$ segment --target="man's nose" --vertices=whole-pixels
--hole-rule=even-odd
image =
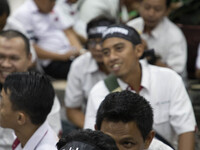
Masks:
[[[12,64],[9,59],[2,59],[4,60],[0,60],[1,66],[4,67],[10,67]]]

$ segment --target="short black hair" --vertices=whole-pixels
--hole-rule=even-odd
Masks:
[[[1,15],[6,14],[8,17],[10,14],[10,10],[9,5],[7,0],[0,0],[0,16],[3,16]]]
[[[152,129],[153,121],[153,115],[152,108],[147,100],[141,96],[135,93],[126,90],[126,91],[112,93],[108,94],[102,102],[97,112],[96,121],[96,126],[98,130],[101,130],[101,126],[103,121],[119,122],[121,121],[125,123],[131,122],[132,120],[136,124],[142,135],[144,140],[145,140]]]
[[[118,149],[114,140],[109,135],[102,133],[104,132],[98,131],[93,131],[89,129],[84,129],[86,130],[75,130],[71,132],[63,138],[61,138],[57,144],[57,146],[58,150],[68,150],[67,147],[75,146],[76,144],[76,147],[79,147],[79,150],[88,150],[88,147],[92,147],[89,149],[102,150],[118,150]],[[75,144],[73,143],[76,142]],[[63,148],[65,147],[66,149]]]
[[[23,111],[28,114],[32,123],[36,125],[38,125],[42,124],[45,120],[51,109],[54,101],[54,97],[55,95],[54,90],[48,78],[40,73],[32,72],[25,72],[21,73],[14,73],[8,76],[5,81],[3,88],[6,94],[9,94],[9,97],[12,104],[12,109],[16,111],[16,110],[20,110]]]
[[[10,30],[1,31],[0,33],[0,37],[3,37],[9,39],[15,38],[18,37],[23,39],[21,40],[23,40],[25,45],[25,49],[27,56],[30,54],[30,45],[29,40],[24,34],[20,32],[15,30],[9,29]]]

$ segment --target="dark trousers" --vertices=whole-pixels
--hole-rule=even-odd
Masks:
[[[46,74],[56,79],[67,79],[68,71],[69,73],[70,66],[72,62],[71,60],[67,61],[52,61],[48,66],[44,67],[43,68]]]

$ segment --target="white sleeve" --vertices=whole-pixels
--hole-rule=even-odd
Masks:
[[[177,31],[177,35],[172,42],[173,43],[169,43],[168,48],[169,49],[168,56],[166,60],[167,65],[177,72],[178,73],[183,73],[186,66],[187,54],[187,47],[186,40],[183,34],[181,33],[179,33],[179,35]]]
[[[71,107],[73,108],[77,107],[81,107],[83,103],[84,99],[84,94],[82,89],[83,89],[81,81],[81,76],[83,76],[83,72],[82,74],[78,68],[80,67],[78,67],[76,61],[77,63],[76,59],[72,64],[70,68],[69,74],[68,75],[67,84],[65,92],[65,104],[67,107]]]
[[[195,130],[196,123],[192,105],[191,102],[191,101],[188,95],[182,80],[180,76],[179,78],[173,78],[176,80],[172,81],[174,88],[171,88],[171,100],[169,113],[170,117],[170,123],[172,126],[177,135],[179,135],[186,132],[191,132]]]

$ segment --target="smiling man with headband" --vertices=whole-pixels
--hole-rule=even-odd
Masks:
[[[90,92],[86,111],[85,128],[94,128],[96,112],[101,102],[108,93],[115,91],[129,90],[139,94],[146,98],[152,106],[154,111],[154,120],[153,127],[155,131],[165,138],[165,140],[175,147],[183,150],[184,149],[190,150],[194,148],[194,134],[196,123],[193,110],[192,105],[181,78],[177,73],[172,70],[167,68],[159,67],[148,64],[146,60],[139,60],[143,54],[144,48],[139,35],[133,28],[121,24],[119,25],[111,25],[104,33],[102,49],[104,63],[107,68],[113,75],[104,80],[97,83]]]

